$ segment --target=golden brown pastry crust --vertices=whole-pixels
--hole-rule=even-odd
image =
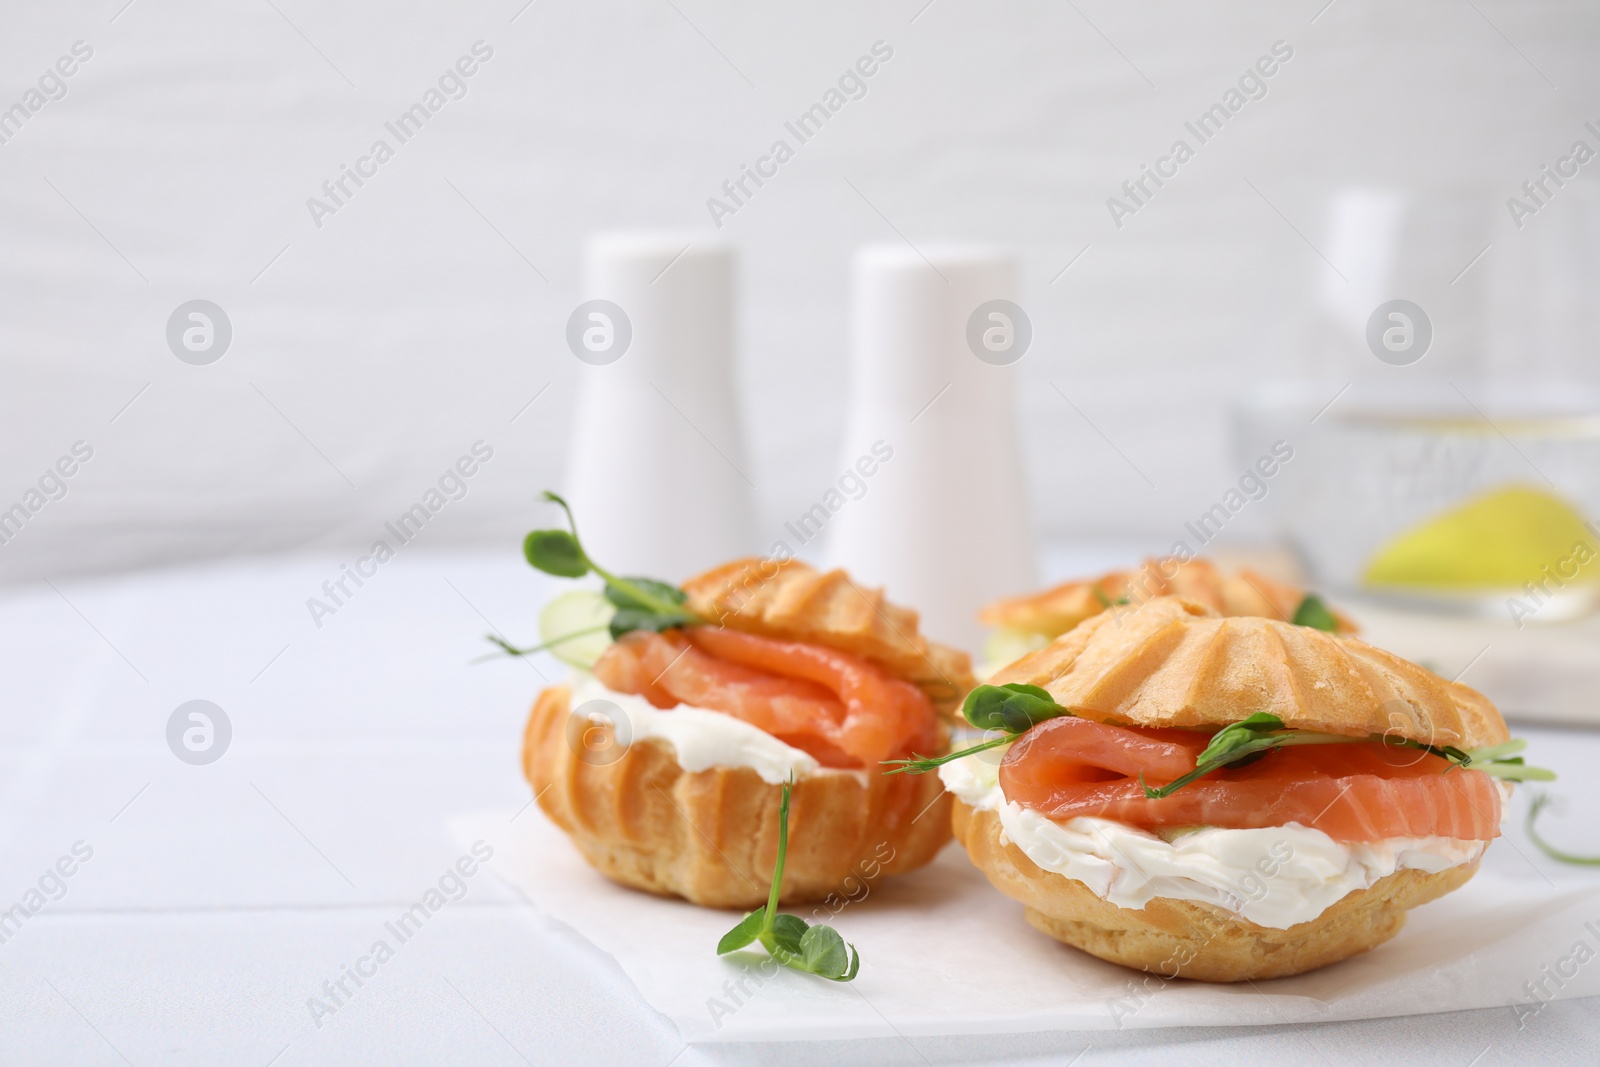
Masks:
[[[1476,748],[1508,741],[1506,724],[1492,703],[1473,689],[1446,680],[1409,661],[1353,638],[1260,617],[1223,618],[1208,607],[1173,597],[1161,597],[1139,606],[1100,614],[995,674],[992,684],[1015,682],[1044,686],[1060,704],[1085,717],[1124,724],[1157,727],[1218,727],[1263,711],[1279,717],[1287,727],[1356,736],[1382,734],[1433,745]]]
[[[917,612],[888,602],[882,590],[862,587],[840,569],[822,573],[800,561],[750,558],[732,561],[692,578],[682,585],[693,613],[731,629],[766,637],[811,642],[859,656],[920,687],[947,718],[955,716],[966,693],[976,684],[967,653],[928,640],[920,632]]]
[[[566,832],[591,865],[616,882],[655,893],[678,896],[704,906],[752,909],[766,902],[775,859],[781,786],[765,782],[750,768],[712,768],[694,773],[683,770],[671,745],[653,738],[634,743],[612,763],[583,761],[568,740],[569,690],[553,685],[538,696],[527,725],[522,755],[524,771],[545,814]],[[949,798],[936,776],[860,774],[839,771],[799,778],[792,790],[789,843],[781,902],[823,901],[831,892],[850,897],[881,876],[914,870],[932,860],[951,835]]]
[[[1221,615],[1233,617],[1254,616],[1291,621],[1306,592],[1243,567],[1232,575],[1224,575],[1207,559],[1185,561],[1150,559],[1133,571],[1112,571],[1092,581],[1069,581],[1040,592],[996,601],[980,611],[980,620],[988,625],[1056,637],[1126,598],[1135,606],[1157,596],[1174,595],[1209,607]],[[1334,612],[1341,633],[1354,633],[1358,629],[1349,618]]]
[[[1001,892],[1025,905],[1028,922],[1049,936],[1110,962],[1159,974],[1220,983],[1291,976],[1349,958],[1389,940],[1401,929],[1407,911],[1462,886],[1477,871],[1476,862],[1433,873],[1403,869],[1343,898],[1314,919],[1283,930],[1258,926],[1213,905],[1158,897],[1139,910],[1121,908],[1100,897],[1080,881],[1038,868],[1019,848],[1005,840],[997,813],[975,810],[957,800],[953,816],[954,831],[976,865]]]

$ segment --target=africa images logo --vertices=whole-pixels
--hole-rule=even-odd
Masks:
[[[165,333],[169,348],[178,359],[193,366],[205,366],[220,360],[231,344],[232,334],[231,320],[220,306],[210,300],[194,299],[179,305],[169,316]]]
[[[0,144],[6,144],[19,133],[32,116],[43,110],[47,104],[66,98],[70,89],[67,80],[77,74],[81,65],[88,62],[94,55],[94,48],[82,39],[71,44],[70,55],[61,55],[51,68],[47,68],[37,79],[37,87],[26,90],[18,101],[0,112]]]
[[[1221,99],[1200,113],[1195,120],[1185,122],[1184,127],[1195,140],[1194,146],[1182,137],[1175,139],[1167,154],[1156,158],[1154,165],[1142,164],[1140,175],[1124,182],[1121,189],[1123,196],[1111,196],[1105,201],[1111,220],[1119,231],[1125,224],[1125,218],[1137,214],[1167,182],[1177,177],[1181,168],[1196,156],[1197,150],[1221,133],[1225,125],[1250,102],[1264,99],[1269,93],[1269,81],[1295,54],[1292,46],[1283,39],[1271,44],[1269,55],[1262,55],[1221,95]]]
[[[395,140],[394,146],[381,136],[370,145],[368,153],[357,158],[353,166],[341,163],[340,173],[322,184],[322,197],[307,197],[306,206],[315,227],[321,230],[325,217],[337,214],[369,180],[378,175],[379,167],[395,157],[398,146],[406,144],[450,101],[463,99],[469,92],[468,82],[494,54],[493,47],[480,39],[471,46],[469,55],[462,55],[437,78],[436,87],[430,86],[422,95],[420,101],[411,105],[392,121],[384,123],[384,128]]]
[[[349,603],[364,585],[380,573],[380,567],[394,558],[400,548],[409,544],[420,535],[424,527],[450,503],[464,499],[470,491],[470,481],[494,456],[494,447],[482,439],[471,444],[470,453],[461,456],[438,477],[435,487],[429,487],[419,500],[393,520],[383,523],[386,536],[375,540],[367,552],[350,563],[341,564],[341,571],[336,578],[325,580],[321,588],[323,597],[307,597],[306,607],[316,629],[322,629],[324,618],[333,616]]]
[[[894,55],[894,48],[881,39],[872,44],[869,55],[862,55],[837,78],[836,87],[827,88],[819,102],[813,104],[794,119],[784,123],[784,128],[794,139],[793,145],[784,137],[776,139],[766,153],[756,159],[753,166],[741,163],[739,175],[723,182],[721,189],[722,197],[707,197],[706,205],[711,219],[718,230],[724,225],[724,218],[736,215],[765,183],[778,175],[780,168],[795,157],[797,146],[805,144],[821,132],[822,128],[851,101],[863,99],[869,92],[868,82]]]

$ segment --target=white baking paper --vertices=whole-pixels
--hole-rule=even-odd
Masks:
[[[1600,885],[1554,885],[1537,878],[1515,880],[1483,870],[1464,889],[1414,911],[1397,939],[1347,962],[1294,978],[1230,985],[1169,981],[1109,964],[1046,938],[1027,925],[1019,905],[995,891],[955,844],[923,871],[883,881],[832,917],[807,905],[789,909],[809,921],[827,921],[861,951],[861,972],[853,983],[837,984],[781,968],[764,979],[759,948],[718,958],[713,946],[740,916],[621,888],[591,870],[558,828],[532,806],[518,817],[507,810],[464,817],[451,825],[461,842],[485,839],[496,849],[491,867],[539,908],[613,956],[650,1005],[671,1019],[688,1042],[820,1039],[1214,1025],[1231,1026],[1350,1020],[1492,1007],[1535,1012],[1541,999],[1600,995]]]

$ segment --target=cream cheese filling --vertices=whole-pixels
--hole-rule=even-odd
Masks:
[[[1156,896],[1211,904],[1258,925],[1281,930],[1314,919],[1347,894],[1367,887],[1403,868],[1433,873],[1480,859],[1489,842],[1442,837],[1394,838],[1358,843],[1339,843],[1323,832],[1296,823],[1261,829],[1201,828],[1169,839],[1111,820],[1081,817],[1059,823],[1007,799],[997,778],[1004,747],[951,761],[938,772],[946,788],[971,808],[997,812],[1004,836],[1041,868],[1079,881],[1112,904],[1138,911]]]
[[[663,711],[640,696],[613,691],[586,672],[575,672],[570,682],[572,712],[598,724],[610,722],[622,747],[653,737],[668,744],[674,749],[678,764],[691,773],[715,767],[749,767],[770,785],[823,773],[858,773],[824,769],[814,757],[785,743],[757,727],[725,713],[684,704]]]

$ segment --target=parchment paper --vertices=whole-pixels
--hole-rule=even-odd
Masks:
[[[1538,879],[1514,880],[1482,870],[1465,888],[1412,912],[1402,933],[1384,946],[1335,966],[1294,978],[1230,985],[1169,981],[1109,964],[1048,939],[1025,923],[1021,906],[996,892],[954,843],[923,871],[884,881],[831,917],[808,906],[787,909],[810,921],[827,921],[862,953],[859,977],[847,985],[761,965],[763,950],[717,958],[713,946],[740,916],[621,888],[590,869],[560,831],[532,806],[522,814],[489,812],[458,819],[451,827],[463,844],[482,838],[496,849],[490,868],[540,908],[613,956],[649,1003],[677,1025],[686,1041],[757,1041],[1205,1025],[1234,1026],[1359,1019],[1492,1007],[1527,1012],[1542,999],[1600,995],[1600,940],[1600,886],[1553,887]],[[1529,982],[1542,983],[1543,994],[1530,994]]]

